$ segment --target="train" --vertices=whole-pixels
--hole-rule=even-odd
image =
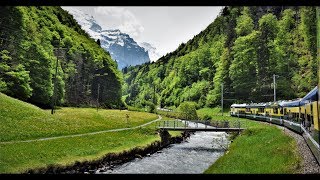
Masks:
[[[270,123],[285,127],[303,136],[316,159],[320,165],[320,149],[319,145],[320,141],[320,133],[319,129],[320,125],[319,108],[319,92],[318,85],[302,98],[291,100],[282,100],[274,102],[256,103],[231,104],[230,109],[230,115],[236,117],[242,118],[246,118],[252,120],[261,121]]]

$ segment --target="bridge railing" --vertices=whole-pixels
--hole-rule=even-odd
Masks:
[[[192,120],[184,121],[186,120],[181,120],[175,119],[177,120],[165,120],[159,121],[156,123],[156,127],[159,128],[171,127],[175,128],[179,128],[184,127],[184,128],[191,127],[188,125],[190,125],[195,128],[199,128],[199,124],[203,124],[204,126],[204,128],[213,128],[211,127],[220,128],[243,128],[245,127],[243,123],[240,122],[242,121],[237,121],[231,120],[233,121],[227,120],[213,120],[209,121],[197,120]]]
[[[188,127],[188,123],[184,122],[180,121],[182,120],[175,119],[177,120],[165,120],[157,121],[156,123],[156,127],[158,128],[171,127],[175,127],[173,128],[177,127],[181,128],[182,127]]]

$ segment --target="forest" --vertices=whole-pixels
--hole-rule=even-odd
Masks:
[[[273,77],[275,74],[276,86],[276,100],[289,100],[302,97],[317,85],[316,12],[315,7],[266,6],[230,7],[223,8],[215,20],[206,28],[188,42],[180,44],[176,50],[161,57],[158,61],[132,67],[127,67],[123,69],[125,83],[123,89],[125,97],[125,102],[129,105],[141,108],[148,106],[177,107],[184,101],[191,101],[197,104],[198,108],[220,106],[222,91],[225,107],[233,103],[268,102],[273,101],[274,91]]]
[[[79,107],[100,105],[109,108],[117,108],[124,105],[121,100],[121,89],[123,82],[122,73],[117,69],[117,65],[115,61],[111,59],[110,54],[101,48],[98,43],[86,33],[74,19],[72,15],[69,14],[60,7],[49,6],[43,7],[6,7],[2,6],[0,9],[0,91],[10,96],[32,103],[41,107],[48,108],[53,105],[64,106],[75,106]]]

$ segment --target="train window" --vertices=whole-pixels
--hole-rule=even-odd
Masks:
[[[283,108],[280,108],[280,114],[283,114]]]
[[[278,108],[273,108],[273,112],[274,114],[278,114]]]
[[[284,115],[287,115],[287,108],[284,108]]]
[[[264,108],[258,108],[258,112],[261,113],[265,112],[264,111]]]

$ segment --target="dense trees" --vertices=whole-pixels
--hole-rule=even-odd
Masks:
[[[51,106],[52,97],[58,105],[86,106],[96,105],[98,98],[100,104],[109,107],[118,107],[123,105],[121,99],[122,75],[117,69],[116,64],[111,58],[108,52],[104,51],[99,44],[88,36],[68,13],[59,7],[0,7],[0,91],[17,98],[25,100],[43,107],[47,107]],[[100,91],[99,97],[97,97],[98,87]]]
[[[145,101],[152,102],[153,92],[153,86],[157,87],[155,91],[156,104],[162,106],[178,106],[185,101],[192,101],[197,103],[197,107],[212,107],[220,104],[222,83],[224,88],[224,96],[227,100],[223,103],[227,105],[236,102],[250,102],[273,101],[273,74],[276,74],[277,90],[277,99],[292,99],[303,96],[311,90],[317,84],[316,41],[315,7],[273,7],[269,6],[261,7],[250,6],[252,7],[224,7],[219,16],[204,30],[189,41],[180,45],[175,51],[167,54],[154,63],[127,68],[123,75],[127,84],[123,91],[126,95],[126,102],[131,105],[143,107]]]

